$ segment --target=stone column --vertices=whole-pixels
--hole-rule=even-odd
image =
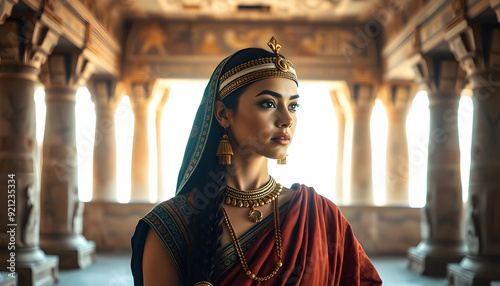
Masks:
[[[58,19],[49,17],[45,12],[36,17],[32,15],[26,15],[21,18],[16,17],[8,18],[0,27],[0,35],[4,35],[0,41],[1,58],[0,63],[0,206],[0,265],[1,271],[15,271],[19,285],[51,285],[58,280],[58,257],[48,256],[39,248],[40,236],[40,193],[38,153],[37,149],[34,92],[41,63],[45,60],[56,44],[61,33]]]
[[[162,136],[161,127],[162,127],[161,123],[163,112],[165,105],[168,100],[170,92],[170,88],[166,88],[161,97],[160,101],[156,109],[156,118],[157,152],[157,160],[158,183],[158,195],[157,197],[160,202],[164,200],[168,199],[163,184],[162,158],[162,153],[161,134]]]
[[[406,83],[387,83],[384,87],[380,97],[384,104],[388,119],[388,131],[386,161],[386,205],[400,205],[409,206],[409,162],[408,145],[406,131],[406,121],[408,113],[415,95],[415,91],[412,84]]]
[[[469,190],[469,196],[465,220],[466,228],[467,256],[458,264],[449,264],[448,269],[448,279],[449,285],[486,285],[493,280],[500,280],[500,178],[499,174],[500,166],[500,57],[500,29],[498,25],[475,23],[459,18],[447,26],[448,30],[446,34],[450,47],[456,58],[466,70],[468,81],[471,85],[473,92],[474,111],[471,153],[471,164]]]
[[[76,92],[78,87],[85,83],[93,69],[92,64],[85,59],[80,52],[72,53],[66,53],[54,52],[42,67],[41,79],[45,87],[45,96],[47,111],[43,147],[43,156],[41,186],[42,208],[41,235],[41,247],[45,252],[60,256],[60,268],[83,268],[92,264],[95,258],[95,244],[86,240],[82,235],[84,203],[78,199],[78,170],[75,122],[75,114]]]
[[[422,240],[417,247],[413,247],[408,250],[409,268],[413,271],[423,275],[442,276],[446,275],[446,264],[460,261],[465,253],[465,249],[462,220],[462,191],[460,171],[460,154],[458,138],[457,113],[459,99],[463,84],[463,73],[456,61],[452,59],[433,58],[429,56],[423,56],[416,54],[417,60],[414,68],[417,81],[427,92],[430,100],[430,135],[428,149],[427,192],[426,206],[422,209],[421,234]]]
[[[345,132],[346,122],[346,118],[345,111],[339,100],[339,96],[336,90],[331,90],[330,93],[331,98],[334,108],[335,113],[337,118],[338,126],[337,156],[337,162],[335,180],[335,196],[336,200],[335,203],[340,205],[344,203],[344,199],[343,198],[344,194],[343,177],[343,164]]]
[[[349,105],[352,113],[353,125],[350,182],[349,204],[354,205],[373,205],[374,201],[373,194],[372,171],[371,137],[370,130],[370,121],[372,112],[376,97],[376,85],[369,83],[355,83],[350,85]]]
[[[114,79],[93,79],[86,85],[91,93],[92,100],[95,104],[96,120],[96,124],[93,159],[93,190],[92,201],[98,201],[117,202],[116,178],[117,174],[116,140],[115,127],[115,111],[125,91],[123,84]]]
[[[149,111],[154,98],[153,93],[154,81],[150,78],[146,76],[138,76],[134,78],[127,79],[127,92],[130,98],[131,106],[134,113],[135,122],[134,123],[134,132],[132,152],[131,189],[131,201],[136,202],[149,202],[149,192],[154,190],[149,190],[149,133],[148,131]]]

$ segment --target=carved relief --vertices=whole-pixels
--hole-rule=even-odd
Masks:
[[[479,254],[481,251],[481,239],[480,234],[481,236],[480,223],[480,215],[478,198],[477,194],[472,194],[469,199],[469,207],[467,211],[466,232],[467,233],[466,240],[468,248],[471,253]]]
[[[327,55],[342,57],[346,56],[346,50],[350,51],[353,57],[364,57],[375,56],[376,51],[371,50],[376,49],[373,32],[369,28],[362,25],[358,27],[348,28],[322,26],[318,27],[306,26],[248,25],[240,24],[228,25],[214,24],[196,25],[174,22],[155,22],[147,24],[136,24],[129,35],[127,47],[128,55],[166,55],[211,54],[225,55],[250,46],[260,46],[268,41],[270,37],[274,35],[282,42],[287,43],[286,55],[322,56]]]
[[[27,185],[24,191],[26,199],[26,201],[24,208],[24,213],[21,217],[23,218],[21,225],[22,232],[21,245],[26,246],[34,245],[34,239],[38,236],[39,216],[39,209],[38,198],[35,193],[35,188],[31,185]]]

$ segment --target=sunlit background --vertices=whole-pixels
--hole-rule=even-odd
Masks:
[[[297,182],[314,187],[317,192],[335,202],[335,179],[337,159],[338,125],[330,95],[329,83],[303,81],[299,86],[300,104],[297,113],[299,118],[293,142],[288,151],[287,165],[277,165],[275,160],[269,160],[269,171],[279,182],[288,187]],[[175,194],[178,173],[193,120],[207,81],[186,80],[170,81],[170,94],[161,118],[162,166],[163,187],[166,194],[166,198],[158,198],[155,190],[149,193],[152,202],[169,198]],[[429,101],[425,91],[420,91],[414,98],[407,120],[407,132],[410,168],[409,187],[410,207],[421,207],[425,205],[426,198],[428,145],[429,137]],[[78,157],[78,174],[79,196],[81,201],[90,201],[92,197],[92,167],[95,130],[95,111],[88,88],[83,87],[78,90],[76,98],[76,134]],[[131,161],[134,126],[134,117],[128,96],[124,96],[119,104],[115,115],[117,159],[117,202],[126,203],[130,201],[131,176]],[[372,113],[371,122],[371,130],[374,201],[376,205],[383,205],[385,201],[385,174],[388,126],[388,121],[382,102],[377,99]],[[458,115],[459,137],[461,157],[461,171],[464,201],[467,200],[469,176],[473,110],[473,100],[468,96],[462,96],[459,104]],[[155,112],[151,111],[149,120],[150,180],[151,191],[157,189],[157,171]],[[40,147],[42,145],[45,121],[45,94],[43,89],[36,89],[35,96],[37,128],[36,132]],[[346,154],[350,154],[349,123],[347,118],[346,127]],[[349,187],[349,174],[344,174],[344,193]],[[344,158],[344,169],[349,162],[349,158]]]

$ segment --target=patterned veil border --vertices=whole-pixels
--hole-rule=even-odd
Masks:
[[[225,65],[232,56],[232,55],[223,60],[217,67],[211,77],[209,83],[206,88],[201,102],[197,112],[195,118],[188,142],[186,146],[185,152],[179,174],[177,183],[176,196],[183,194],[190,190],[182,190],[191,177],[197,166],[205,150],[213,119],[213,112],[214,106],[218,93],[220,75]]]

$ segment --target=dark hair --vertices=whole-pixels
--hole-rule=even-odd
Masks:
[[[221,248],[221,244],[223,217],[222,209],[224,196],[226,173],[225,167],[218,164],[215,154],[220,140],[224,133],[224,129],[217,121],[213,120],[206,148],[198,166],[193,173],[194,180],[188,186],[194,190],[195,196],[194,201],[195,207],[198,212],[191,216],[190,228],[193,235],[194,243],[188,254],[186,284],[190,286],[201,281],[208,281],[215,285],[219,282],[220,273],[218,267],[219,255]],[[272,53],[262,49],[248,48],[237,52],[231,57],[222,70],[222,74],[243,63],[255,59],[276,56]],[[222,100],[226,107],[236,112],[239,106],[239,99],[246,89],[248,85],[234,91]]]

